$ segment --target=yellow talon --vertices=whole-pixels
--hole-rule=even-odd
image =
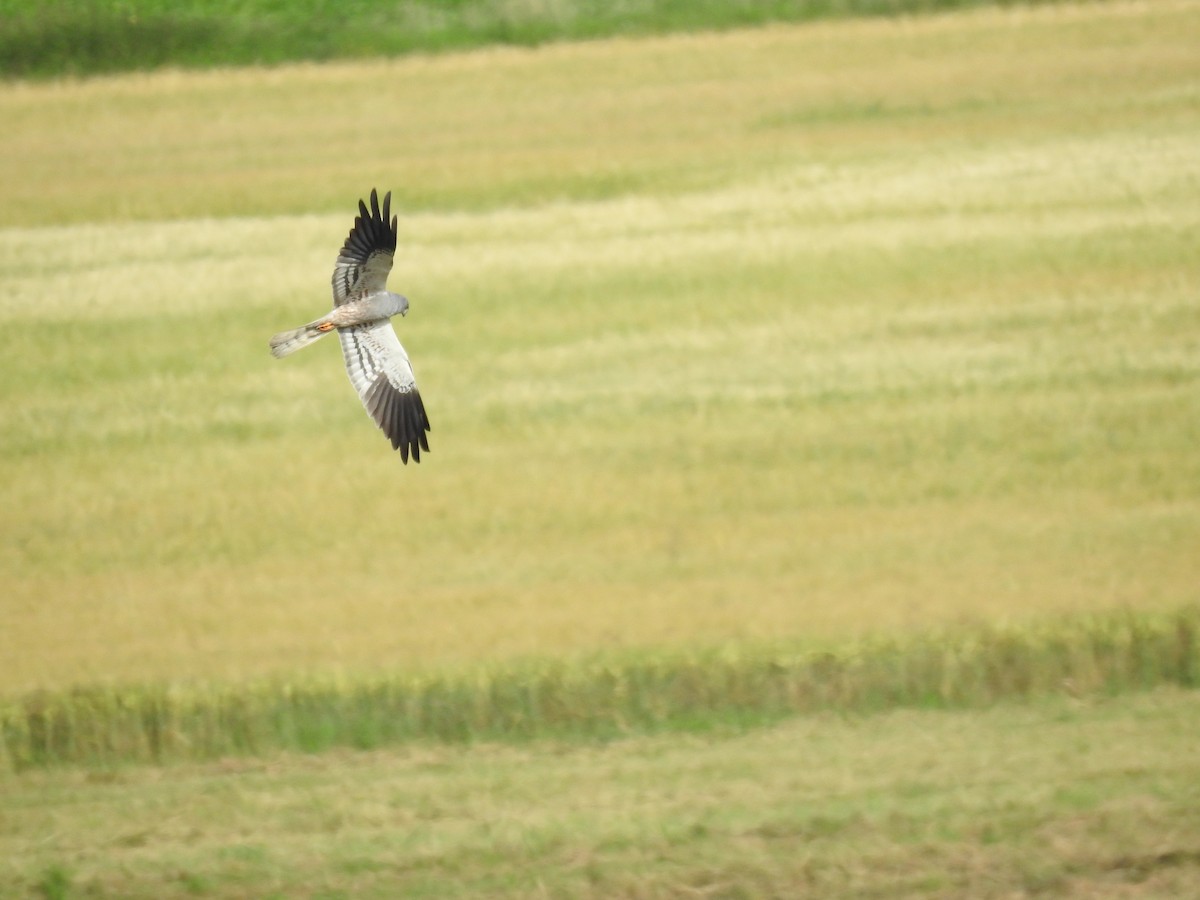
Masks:
[[[325,322],[317,325],[317,330],[321,332],[327,332],[331,330],[335,327],[332,323]]]

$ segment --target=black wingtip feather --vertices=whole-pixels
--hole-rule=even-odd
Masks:
[[[370,195],[370,209],[362,198],[358,202],[359,215],[355,218],[354,225],[344,243],[341,255],[365,262],[375,250],[382,250],[394,253],[397,245],[398,217],[390,214],[390,190],[384,195],[382,210],[380,206],[377,190],[373,188]]]
[[[368,390],[364,397],[367,410],[388,439],[394,449],[399,451],[403,463],[407,464],[410,454],[414,462],[420,463],[420,450],[430,452],[426,432],[431,429],[421,396],[417,390],[402,392],[395,389],[382,373]]]

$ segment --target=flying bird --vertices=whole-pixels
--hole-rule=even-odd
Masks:
[[[289,355],[336,330],[340,340],[347,372],[367,411],[407,463],[410,455],[419,463],[421,450],[429,451],[426,435],[430,425],[408,356],[399,341],[390,321],[393,315],[405,316],[410,304],[405,297],[385,289],[397,244],[397,217],[390,217],[390,190],[384,197],[381,211],[376,190],[371,189],[370,211],[361,199],[358,214],[337,259],[332,277],[333,311],[297,329],[281,332],[270,339],[270,350],[277,359]]]

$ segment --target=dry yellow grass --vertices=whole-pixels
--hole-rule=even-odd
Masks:
[[[1034,136],[1073,134],[1084,138],[1130,127],[1139,134],[1188,128],[1188,120],[1172,114],[1195,104],[1195,47],[1200,37],[1194,0],[1145,1],[984,10],[965,15],[776,27],[735,33],[588,43],[381,62],[130,76],[0,87],[0,225],[344,210],[347,198],[378,182],[393,187],[408,207],[477,209],[511,202],[646,192],[671,195],[684,188],[721,185],[806,161],[840,165],[856,159],[919,161],[944,148],[1010,144]]]
[[[153,76],[0,88],[0,233],[1,568],[0,691],[101,680],[225,678],[296,669],[431,667],[525,655],[789,636],[831,641],[864,631],[1108,607],[1159,608],[1196,600],[1200,548],[1197,228],[1200,224],[1200,4],[1175,2],[1080,6],[489,53],[379,64]],[[419,467],[400,468],[355,402],[332,345],[279,364],[264,352],[268,334],[316,314],[352,202],[373,184],[397,189],[405,206],[395,284],[414,300],[401,326],[433,418],[433,454]]]

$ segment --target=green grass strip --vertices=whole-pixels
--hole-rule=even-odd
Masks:
[[[368,57],[464,49],[496,44],[535,45],[551,41],[588,39],[623,34],[659,34],[848,16],[891,15],[1009,4],[1001,0],[635,0],[617,4],[595,0],[552,0],[542,3],[513,3],[508,0],[408,0],[390,5],[358,0],[335,4],[317,0],[299,0],[284,4],[269,0],[216,0],[203,4],[174,0],[74,0],[67,2],[0,0],[0,75],[12,77],[48,77],[151,69],[167,65],[200,67]]]
[[[282,751],[317,752],[337,747],[367,749],[418,740],[458,742],[544,738],[602,739],[637,733],[747,727],[821,709],[863,713],[903,707],[961,708],[1064,692],[1080,695],[1111,694],[1169,684],[1191,687],[1200,685],[1200,608],[1187,608],[1166,616],[1127,614],[1072,618],[1026,627],[981,626],[893,639],[873,639],[839,651],[795,652],[758,648],[666,652],[619,661],[527,662],[491,671],[349,679],[274,680],[240,685],[101,687],[29,694],[0,707],[0,767],[14,771],[63,764],[101,765],[199,760]]]

